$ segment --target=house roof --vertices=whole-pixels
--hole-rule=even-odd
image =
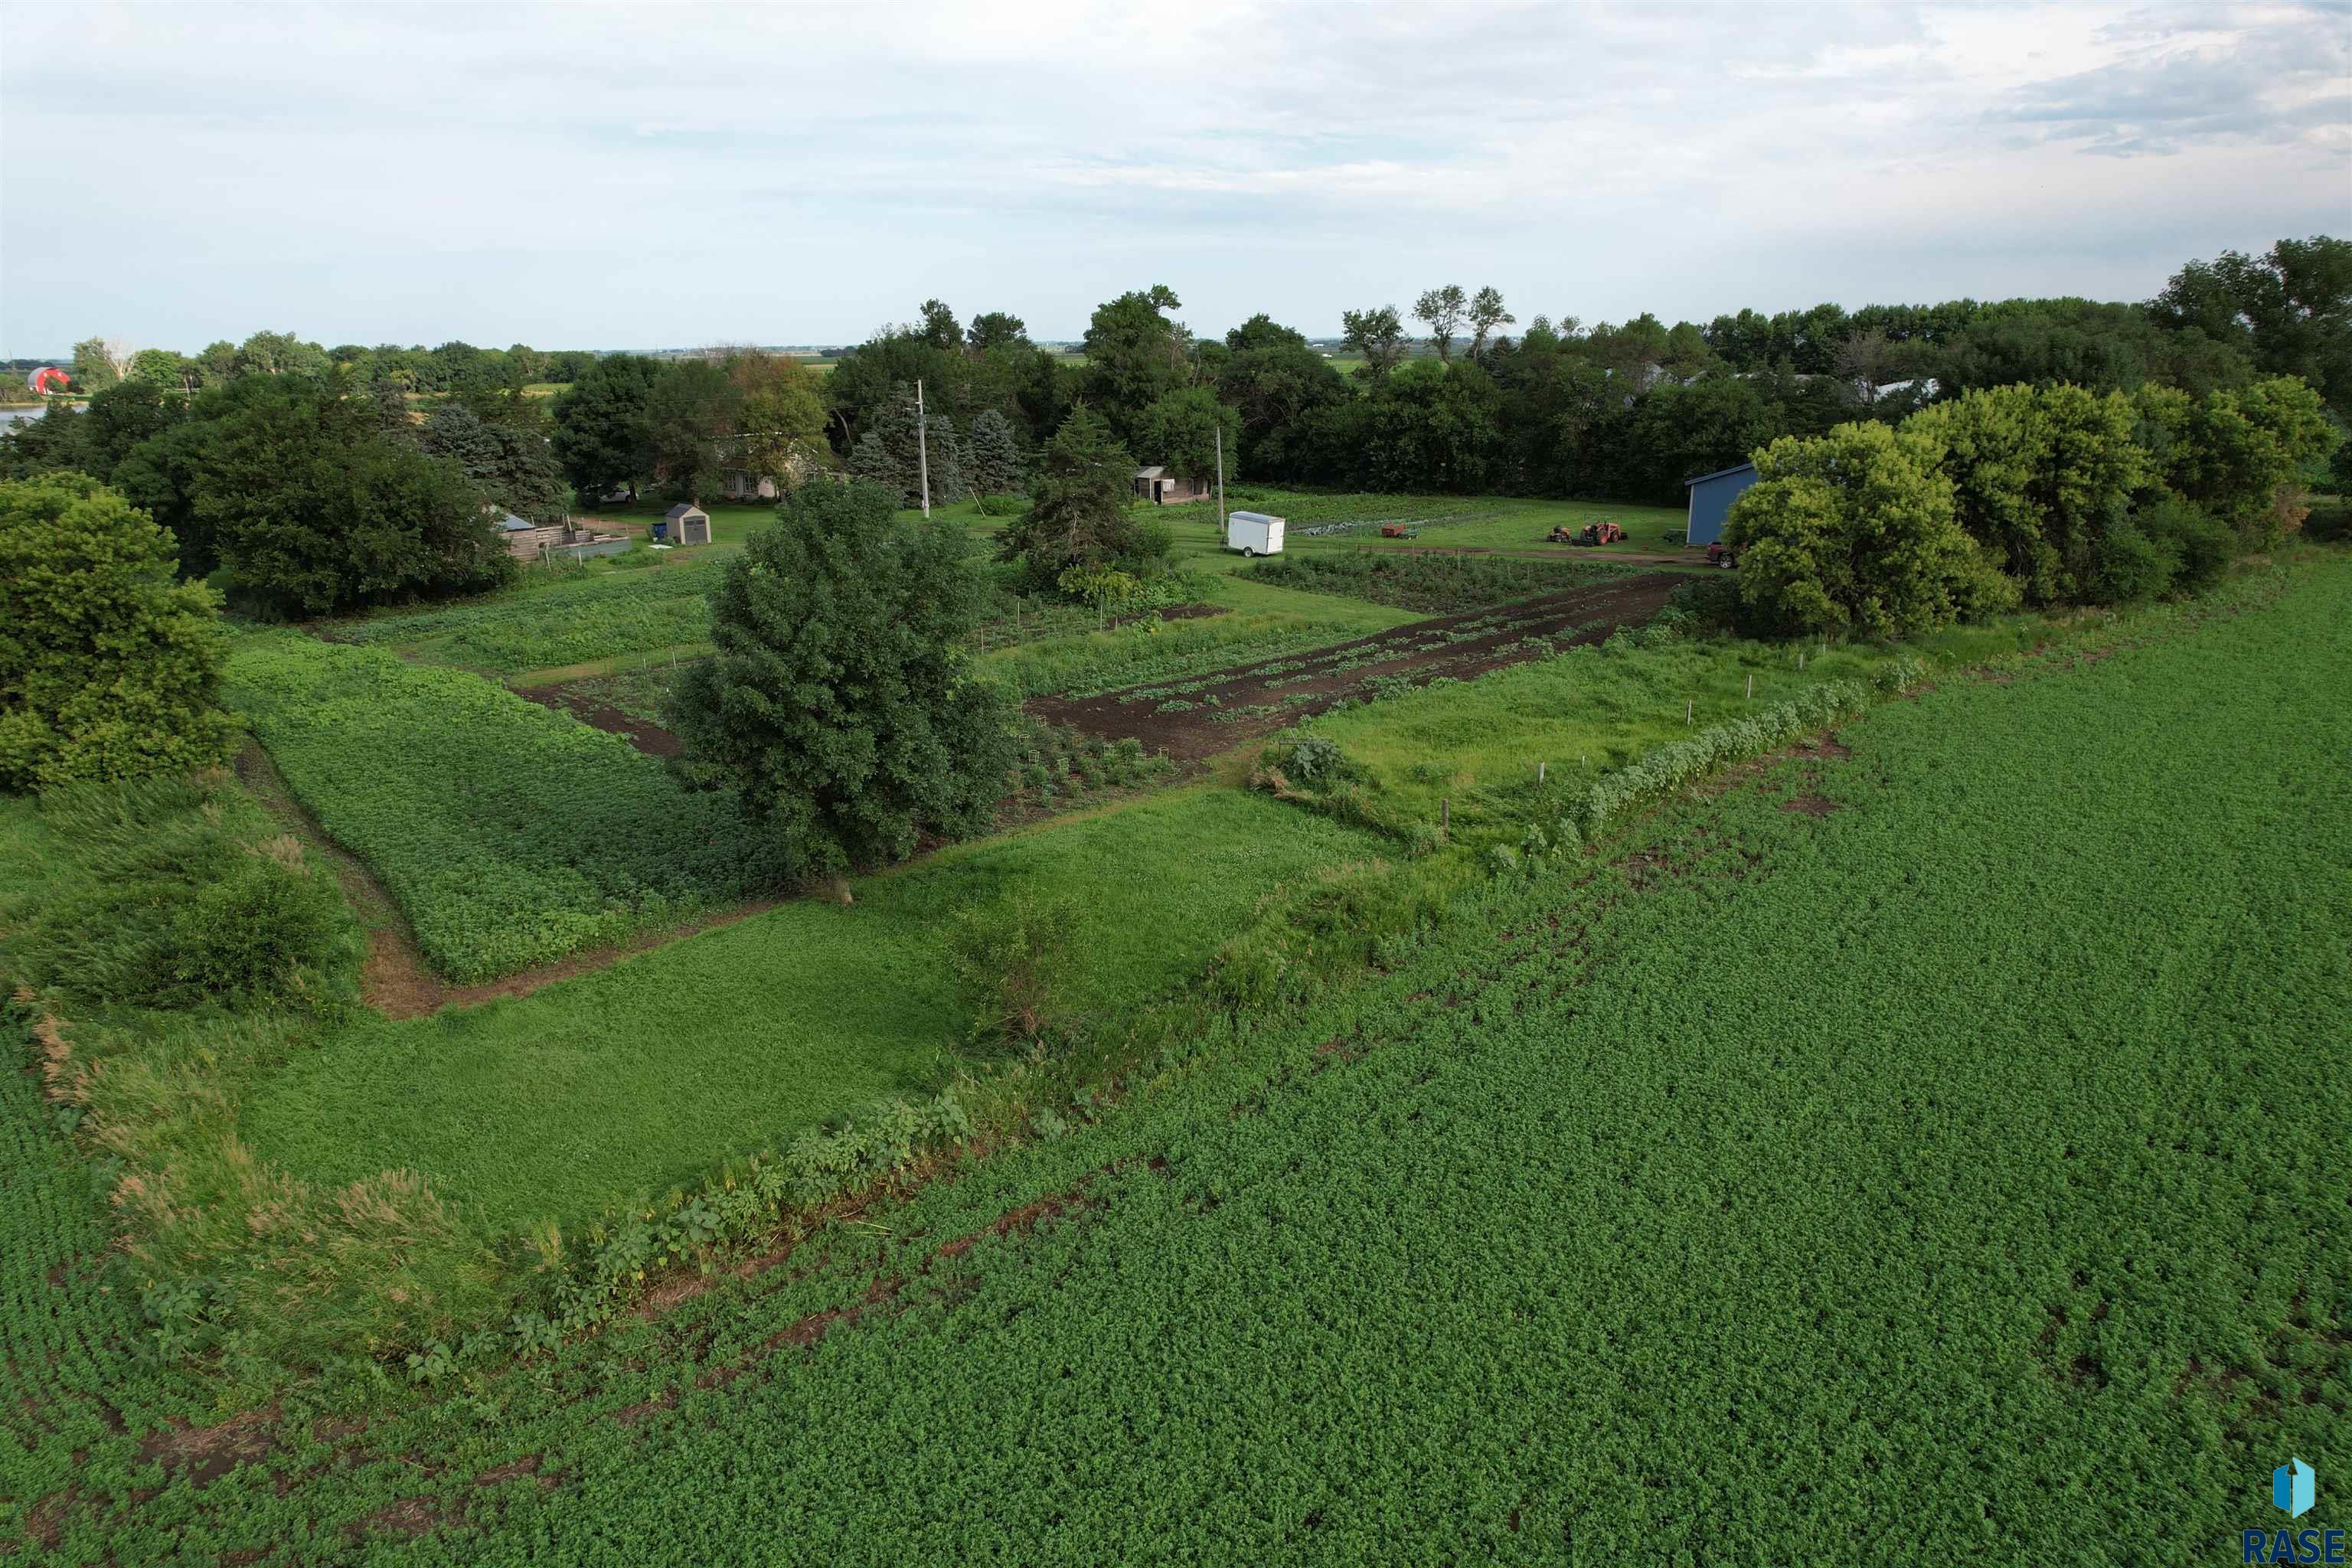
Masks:
[[[1137,468],[1133,478],[1139,479],[1154,479],[1163,477],[1166,471],[1164,466],[1155,465]]]
[[[1745,471],[1753,471],[1756,466],[1751,462],[1744,462],[1714,472],[1695,477],[1685,480],[1685,488],[1712,480],[1724,478]]]
[[[665,515],[667,519],[674,521],[691,515],[705,515],[699,508],[688,503],[681,503],[670,509]]]

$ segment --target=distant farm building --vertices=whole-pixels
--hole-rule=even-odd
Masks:
[[[684,545],[708,545],[710,542],[710,520],[708,513],[697,506],[688,503],[681,503],[668,510],[662,521],[667,525],[665,531],[671,541]]]
[[[1136,468],[1133,478],[1134,493],[1139,499],[1158,505],[1193,501],[1205,499],[1212,493],[1210,486],[1203,481],[1171,476],[1163,466],[1151,466]]]
[[[1737,497],[1759,479],[1755,464],[1745,463],[1685,480],[1689,506],[1685,542],[1691,545],[1703,545],[1720,542],[1725,516]]]
[[[560,526],[536,524],[510,511],[503,511],[493,522],[492,526],[501,538],[509,552],[518,558],[528,561],[539,560],[547,546],[561,543],[564,530]]]

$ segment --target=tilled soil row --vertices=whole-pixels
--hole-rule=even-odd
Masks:
[[[1339,701],[1396,681],[1420,686],[1441,677],[1470,678],[1578,644],[1597,643],[1622,627],[1640,625],[1654,615],[1686,579],[1675,574],[1643,573],[1615,582],[1407,624],[1381,634],[1284,659],[1254,661],[1177,683],[1157,683],[1087,698],[1038,698],[1024,705],[1032,714],[1097,737],[1134,738],[1178,761],[1198,761],[1326,710]]]

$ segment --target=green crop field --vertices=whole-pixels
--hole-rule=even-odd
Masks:
[[[287,632],[242,638],[230,664],[228,690],[280,770],[293,796],[384,883],[409,919],[423,953],[444,975],[479,981],[782,887],[789,870],[782,846],[763,842],[728,795],[682,794],[656,758],[467,672],[411,665],[381,649],[335,647]]]
[[[708,595],[716,580],[703,556],[642,570],[562,575],[491,596],[448,605],[334,623],[325,630],[337,641],[389,649],[409,659],[511,678],[554,668],[701,645],[708,635]]]
[[[1355,983],[1213,1016],[1153,1048],[1108,1106],[1085,1105],[938,1182],[845,1212],[776,1267],[664,1297],[670,1309],[508,1365],[450,1349],[424,1398],[374,1394],[363,1429],[287,1405],[159,1444],[173,1396],[129,1378],[118,1432],[58,1373],[4,1472],[33,1535],[67,1561],[1011,1562],[2199,1562],[2232,1553],[2284,1454],[2334,1475],[2352,1464],[2352,1164],[2338,1157],[2352,1103],[2340,1053],[2352,1022],[2352,716],[2336,689],[2352,656],[2352,561],[2307,553],[2188,606],[2074,624],[2024,623],[1990,677],[1954,671],[1840,726],[1838,741],[1679,795],[1568,869],[1463,884],[1443,922]],[[1105,848],[1071,864],[1140,883],[1168,866]],[[78,1331],[110,1356],[131,1327],[86,1300]],[[37,1135],[19,1131],[8,1193],[42,1179]],[[1214,913],[1196,905],[1129,937],[1140,949]],[[224,1479],[173,1454],[247,1457]],[[43,1113],[0,1099],[12,1128]]]

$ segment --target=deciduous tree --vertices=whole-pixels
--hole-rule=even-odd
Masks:
[[[1515,323],[1517,318],[1507,310],[1500,290],[1491,285],[1482,287],[1471,300],[1466,315],[1475,332],[1469,352],[1473,359],[1483,358],[1495,327]]]
[[[688,784],[735,790],[751,815],[791,843],[810,870],[823,874],[908,856],[925,836],[962,837],[986,826],[1010,763],[1009,714],[996,687],[971,679],[959,645],[982,616],[984,578],[969,564],[962,528],[896,520],[897,496],[877,486],[806,485],[787,500],[780,524],[757,531],[712,594],[712,657],[686,668],[669,717],[684,750],[675,767]]]
[[[1404,355],[1405,340],[1401,319],[1395,307],[1391,305],[1360,310],[1343,310],[1343,342],[1365,360],[1364,373],[1369,379],[1378,380],[1387,375]]]
[[[662,367],[646,356],[616,354],[602,357],[586,367],[553,403],[554,452],[565,474],[585,504],[593,504],[624,487],[634,500],[638,482],[652,474],[654,464],[649,422],[653,388]]]
[[[83,475],[52,474],[37,480],[0,483],[0,788],[20,790],[218,765],[233,752],[240,730],[218,697],[226,649],[215,598],[203,584],[176,582],[172,536],[118,495]]]
[[[2018,591],[1958,524],[1951,482],[1937,469],[1942,448],[1932,437],[1868,422],[1841,425],[1818,439],[1782,437],[1755,455],[1759,479],[1732,505],[1724,538],[1740,551],[1739,583],[1742,602],[1762,627],[1780,634],[1853,633],[1874,637],[1914,636],[1959,618],[1982,616],[2015,605]]]
[[[1450,284],[1423,293],[1415,303],[1414,316],[1430,327],[1430,340],[1440,361],[1450,359],[1452,343],[1468,307],[1464,291],[1459,285]]]

